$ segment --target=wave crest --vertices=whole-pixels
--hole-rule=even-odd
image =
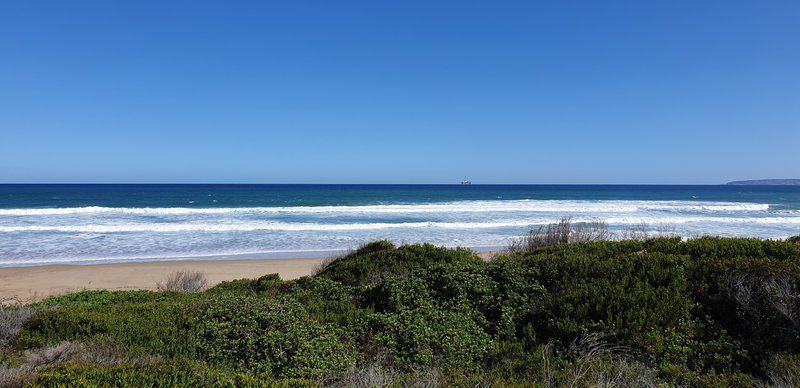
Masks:
[[[66,208],[0,209],[0,216],[40,216],[98,214],[160,215],[167,216],[194,215],[260,214],[399,214],[432,213],[541,212],[559,213],[578,212],[621,213],[649,210],[653,211],[734,212],[746,212],[769,211],[769,204],[753,203],[682,201],[638,201],[616,200],[602,201],[580,200],[565,201],[561,200],[515,200],[513,201],[463,201],[434,204],[406,204],[384,205],[265,207],[204,208],[175,207],[171,208],[121,208],[93,206]]]
[[[526,227],[546,224],[555,221],[548,219],[526,219],[495,222],[409,222],[387,223],[383,222],[338,224],[274,222],[270,221],[260,222],[242,222],[223,224],[197,223],[164,223],[101,225],[46,225],[0,226],[0,232],[10,233],[15,232],[52,232],[75,233],[139,233],[143,232],[160,233],[195,232],[241,232],[264,231],[284,232],[303,231],[359,231],[363,230],[436,228],[443,229],[486,229],[512,227]],[[593,218],[575,219],[574,222],[590,222],[603,221],[610,225],[637,225],[641,224],[654,225],[696,223],[756,224],[773,225],[787,224],[794,225],[800,224],[800,217],[768,217],[756,218],[734,217],[611,217],[607,218]]]

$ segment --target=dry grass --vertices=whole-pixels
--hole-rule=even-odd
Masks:
[[[787,319],[791,324],[796,334],[800,334],[800,284],[789,276],[784,274],[769,277],[763,284],[764,289],[768,296],[768,300],[774,309]]]
[[[796,387],[800,387],[800,356],[796,356],[787,354],[775,354],[770,363],[770,370],[767,376],[768,380],[761,380],[756,383],[756,387],[785,388]]]
[[[16,388],[25,386],[33,377],[31,373],[21,368],[12,368],[0,366],[0,388]]]
[[[613,236],[604,222],[599,222],[577,223],[572,221],[571,217],[563,217],[558,222],[540,226],[537,230],[532,230],[525,236],[518,240],[512,242],[507,250],[512,251],[534,251],[542,247],[555,246],[573,243],[609,240]]]
[[[637,240],[642,241],[658,237],[674,237],[679,236],[676,232],[674,225],[666,223],[651,225],[644,223],[641,223],[628,227],[617,233],[614,237],[620,240]]]
[[[157,287],[158,291],[189,292],[198,292],[204,290],[208,283],[208,281],[204,273],[199,271],[177,271],[170,274],[164,282],[157,283]]]
[[[723,286],[728,295],[735,300],[741,309],[760,322],[764,319],[758,311],[764,306],[758,305],[765,302],[788,321],[792,327],[785,328],[794,334],[800,334],[800,284],[787,275],[776,275],[763,279],[754,279],[742,274],[729,274]]]
[[[21,365],[14,367],[6,367],[0,366],[0,388],[22,387],[35,378],[37,371],[46,367],[64,364],[89,364],[109,366],[115,366],[123,363],[133,365],[150,362],[159,358],[158,356],[146,356],[131,358],[124,356],[122,346],[113,339],[108,338],[93,342],[90,347],[77,342],[65,341],[57,345],[27,352]]]
[[[35,378],[36,371],[44,367],[76,361],[81,355],[86,353],[84,348],[79,344],[67,341],[55,346],[28,353],[23,364],[16,367],[0,367],[0,388],[22,387]]]
[[[5,303],[13,300],[6,299],[0,302],[0,350],[10,346],[16,335],[24,326],[27,321],[33,315],[34,310],[28,307],[22,306],[20,302],[12,303]]]
[[[541,348],[543,371],[541,378],[542,385],[548,387],[656,387],[657,383],[653,372],[644,365],[626,358],[624,353],[628,349],[603,342],[600,335],[588,335],[577,340],[566,350],[566,354],[570,354],[574,359],[571,368],[567,369],[565,373],[557,374],[553,371],[551,365],[556,363],[556,359],[552,344],[543,345]]]
[[[543,247],[564,245],[574,243],[614,240],[646,240],[658,237],[672,237],[679,236],[675,231],[674,225],[666,224],[649,225],[644,223],[637,224],[616,232],[610,231],[607,224],[601,221],[589,222],[574,222],[571,217],[563,217],[557,222],[541,226],[531,231],[526,235],[511,242],[506,251],[501,251],[502,254],[510,252],[531,252]]]
[[[795,374],[769,374],[769,382],[763,381],[759,382],[755,385],[758,387],[771,388],[793,388],[800,387],[800,375]]]
[[[326,386],[335,387],[349,387],[362,388],[385,387],[392,386],[395,381],[396,374],[393,368],[387,367],[376,363],[360,368],[352,368],[342,379],[330,384],[325,384]]]
[[[342,376],[336,376],[327,381],[321,381],[320,386],[340,388],[349,387],[366,388],[387,387],[432,388],[444,386],[442,382],[442,371],[436,366],[428,366],[413,370],[396,369],[393,360],[382,353],[369,355],[370,362],[366,364],[356,365]]]

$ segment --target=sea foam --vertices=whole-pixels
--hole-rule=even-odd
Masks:
[[[513,200],[511,201],[463,201],[432,204],[365,205],[357,206],[315,206],[269,207],[201,208],[176,207],[172,208],[151,208],[103,207],[95,206],[63,208],[11,209],[0,209],[0,216],[42,216],[88,214],[174,215],[213,215],[236,214],[402,214],[406,213],[521,212],[631,212],[646,210],[673,211],[769,211],[769,204],[751,203],[683,201],[625,201],[621,200],[607,201],[574,200],[570,201],[554,200]]]
[[[605,222],[613,232],[644,225],[656,232],[661,229],[683,236],[706,234],[781,238],[800,233],[800,212],[781,203],[735,202],[691,200],[528,200],[465,200],[442,202],[373,204],[328,206],[224,207],[117,207],[94,206],[55,208],[0,208],[0,266],[71,262],[80,263],[210,256],[222,254],[262,253],[272,251],[339,250],[352,248],[369,241],[387,239],[403,243],[428,242],[439,245],[498,247],[507,246],[508,240],[568,215],[575,222]]]
[[[193,223],[157,223],[141,224],[137,223],[110,225],[38,225],[16,226],[0,226],[0,233],[24,232],[100,233],[139,233],[143,232],[160,233],[193,232],[239,232],[262,231],[356,231],[363,230],[432,228],[447,229],[481,229],[519,227],[527,227],[546,224],[555,220],[541,218],[495,222],[435,222],[359,223],[340,224],[269,222],[233,222],[225,224]],[[611,225],[667,225],[688,223],[749,224],[775,225],[780,224],[800,225],[800,217],[766,217],[760,218],[722,217],[593,217],[591,218],[574,218],[573,222],[604,222]]]

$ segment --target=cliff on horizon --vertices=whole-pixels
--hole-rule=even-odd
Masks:
[[[762,179],[760,180],[750,180],[734,181],[726,183],[728,185],[800,185],[800,179]]]

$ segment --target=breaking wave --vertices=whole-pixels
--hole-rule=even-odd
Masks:
[[[403,202],[328,206],[224,207],[112,207],[96,206],[53,208],[0,208],[0,266],[31,265],[60,262],[81,263],[211,256],[223,254],[259,254],[272,251],[345,250],[376,239],[387,239],[400,243],[428,242],[438,245],[478,247],[503,247],[512,238],[539,226],[557,221],[561,217],[570,215],[575,222],[604,222],[614,231],[644,227],[655,232],[662,230],[682,236],[706,234],[783,238],[800,233],[800,210],[793,204],[722,201],[564,199],[554,200],[480,200],[412,203]]]
[[[495,222],[436,222],[358,223],[341,224],[270,222],[242,222],[223,224],[197,223],[160,223],[138,224],[96,225],[38,225],[16,226],[0,226],[0,232],[8,233],[19,232],[105,233],[135,233],[220,232],[279,231],[352,231],[368,230],[436,228],[441,229],[483,229],[534,226],[549,223],[552,219],[532,219],[530,220],[514,220]],[[602,221],[612,225],[635,225],[644,224],[648,225],[698,223],[756,224],[770,225],[783,224],[800,225],[800,217],[769,217],[755,218],[733,217],[610,217],[600,218],[573,219],[577,222],[591,222]]]
[[[165,216],[188,215],[262,214],[391,214],[487,212],[590,212],[611,213],[645,211],[649,210],[682,212],[691,211],[709,212],[768,211],[770,205],[757,203],[662,201],[626,201],[622,200],[606,201],[574,200],[570,201],[554,200],[516,200],[514,201],[463,201],[435,204],[404,204],[382,205],[340,206],[253,207],[217,208],[151,208],[101,207],[97,206],[62,208],[10,209],[0,209],[0,216],[40,216],[94,214],[119,214]]]

